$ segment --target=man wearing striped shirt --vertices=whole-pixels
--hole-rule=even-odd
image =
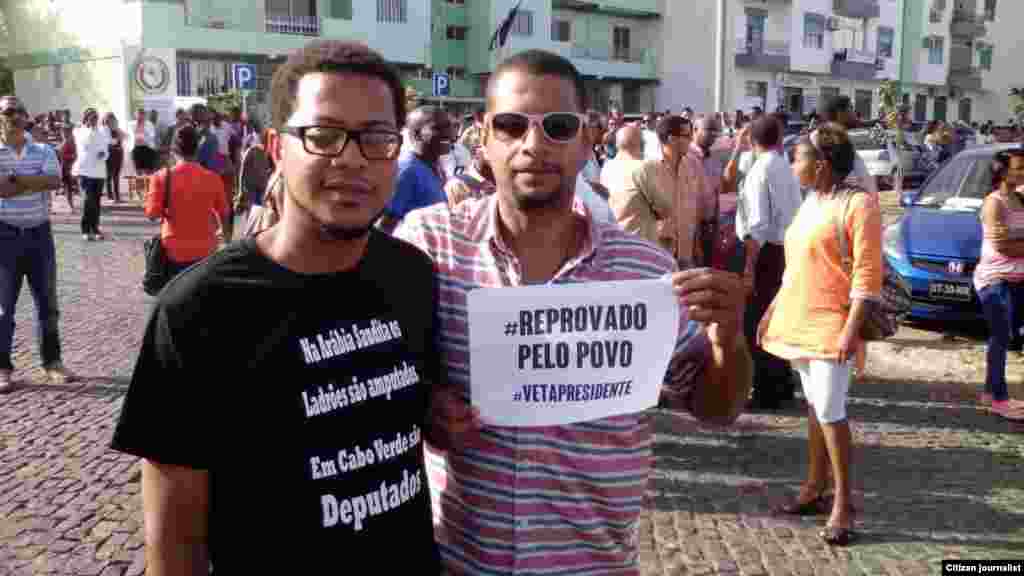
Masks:
[[[750,388],[750,358],[739,327],[742,292],[739,278],[726,272],[703,270],[676,271],[672,257],[652,244],[573,209],[574,182],[592,144],[582,129],[583,83],[574,65],[558,55],[532,50],[513,55],[499,66],[490,79],[482,144],[493,169],[498,193],[488,198],[465,201],[453,209],[434,207],[412,212],[395,234],[425,250],[434,260],[440,284],[438,311],[442,328],[440,342],[447,381],[433,397],[433,437],[445,439],[444,452],[429,455],[432,491],[440,498],[435,508],[438,541],[447,569],[453,574],[639,574],[637,527],[651,463],[651,434],[643,414],[632,414],[570,425],[527,428],[482,425],[470,405],[467,293],[474,288],[657,278],[668,274],[684,306],[676,348],[662,391],[663,406],[688,410],[706,421],[729,422],[736,418]]]
[[[28,114],[19,99],[4,95],[0,100],[0,236],[0,394],[12,390],[12,351],[16,303],[23,281],[27,278],[36,305],[40,352],[46,374],[53,383],[64,384],[75,377],[62,366],[58,323],[55,246],[49,219],[48,192],[58,188],[60,183],[58,162],[54,150],[45,144],[27,141],[24,129]]]

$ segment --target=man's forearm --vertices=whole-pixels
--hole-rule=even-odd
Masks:
[[[748,235],[744,240],[745,260],[745,266],[744,275],[753,275],[761,246],[759,242],[751,236]]]
[[[147,540],[145,552],[147,566],[146,571],[147,576],[207,576],[209,572],[209,554],[208,545],[203,544],[178,545],[161,543]]]
[[[723,425],[732,424],[741,413],[752,386],[753,365],[745,338],[741,335],[737,335],[732,346],[711,345],[711,360],[699,380],[693,396],[693,414],[700,420]]]
[[[56,175],[46,175],[24,176],[16,176],[16,191],[14,196],[32,194],[41,191],[45,191],[57,189],[60,185],[60,178]]]

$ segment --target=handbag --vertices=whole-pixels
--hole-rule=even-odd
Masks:
[[[864,301],[867,308],[859,336],[865,341],[875,341],[887,339],[896,333],[900,321],[904,319],[911,309],[911,293],[909,287],[903,279],[890,268],[883,258],[883,279],[880,301]],[[838,239],[843,270],[852,278],[852,254],[844,227],[845,218],[850,201],[855,194],[866,192],[858,189],[847,189],[841,212],[835,222],[836,234]]]
[[[281,199],[283,180],[280,171],[275,171],[267,185],[263,200],[263,206],[251,206],[243,234],[246,237],[255,236],[276,224],[280,218],[280,210],[279,203]]]
[[[159,231],[156,235],[146,240],[143,247],[144,251],[145,269],[142,285],[144,292],[151,296],[156,296],[165,285],[170,281],[172,273],[172,266],[162,242],[161,234]],[[172,196],[171,191],[171,176],[172,170],[169,166],[166,170],[164,185],[164,212],[161,221],[167,218]]]

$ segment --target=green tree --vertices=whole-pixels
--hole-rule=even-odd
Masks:
[[[6,65],[6,61],[0,61],[0,95],[15,94],[14,77],[13,73]]]
[[[895,128],[897,123],[899,108],[900,108],[899,87],[898,83],[892,80],[884,80],[878,90],[879,94],[881,116],[890,128]]]
[[[225,115],[229,113],[232,108],[236,107],[241,108],[242,100],[240,91],[233,90],[228,92],[209,96],[207,98],[209,108],[220,113]]]

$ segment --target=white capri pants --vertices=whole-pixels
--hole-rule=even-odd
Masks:
[[[792,360],[791,365],[799,373],[805,399],[813,408],[819,422],[825,424],[840,422],[847,418],[846,407],[853,363],[814,359]]]

